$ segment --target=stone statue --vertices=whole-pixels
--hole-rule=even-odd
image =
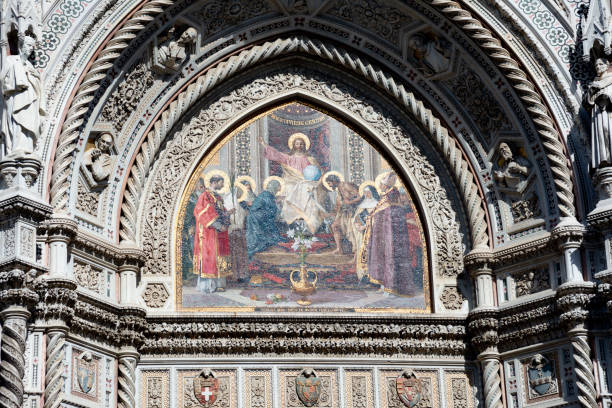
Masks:
[[[440,47],[439,43],[435,38],[431,38],[421,33],[417,33],[408,39],[408,48],[411,50],[414,57],[430,74],[436,74],[447,70],[450,63],[450,58],[446,56],[444,50]]]
[[[594,80],[589,86],[587,94],[585,98],[585,103],[591,111],[591,128],[592,168],[595,169],[602,167],[612,166],[612,74],[610,68],[610,64],[605,58],[598,58],[595,63],[596,76]]]
[[[188,45],[194,43],[197,36],[197,32],[195,28],[191,27],[184,31],[178,39],[174,35],[174,27],[170,32],[167,39],[157,50],[158,63],[162,65],[166,69],[172,71],[177,71],[182,63],[185,62],[187,55],[186,49]]]
[[[527,160],[520,156],[514,157],[514,156],[508,144],[503,141],[498,148],[498,153],[504,161],[499,170],[494,171],[494,179],[501,185],[510,189],[519,190],[522,186],[522,182],[526,180],[530,173],[530,164]]]
[[[40,115],[45,114],[42,105],[42,93],[40,75],[28,59],[34,50],[35,39],[27,35],[20,38],[19,44],[20,54],[7,57],[5,65],[0,74],[0,80],[2,87],[2,100],[0,100],[1,120],[0,159],[9,156],[21,156],[33,153],[40,133]]]
[[[100,134],[96,139],[94,143],[95,147],[86,152],[83,157],[83,165],[96,182],[103,182],[109,178],[113,162],[112,157],[112,152],[111,148],[113,144],[113,137],[110,133],[106,132]]]

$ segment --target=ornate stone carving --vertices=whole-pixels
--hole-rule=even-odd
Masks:
[[[304,72],[294,73],[269,73],[265,78],[258,78],[238,88],[203,110],[187,124],[180,127],[181,131],[168,142],[167,154],[160,158],[158,170],[153,176],[150,198],[144,209],[142,238],[143,248],[147,255],[143,274],[169,274],[169,231],[170,213],[166,210],[169,202],[174,202],[179,193],[176,189],[188,168],[187,164],[195,159],[217,129],[254,103],[258,103],[288,89],[303,89],[357,114],[383,137],[387,137],[410,168],[414,170],[414,175],[424,195],[431,197],[427,204],[434,220],[433,224],[438,254],[437,271],[442,276],[455,278],[463,269],[461,260],[463,249],[454,213],[434,169],[408,135],[392,120],[383,116],[384,109],[377,106],[369,98],[354,99],[357,92],[341,82],[330,77],[324,82],[318,79],[317,74]],[[122,215],[122,226],[129,228],[130,235],[123,235],[126,239],[133,235],[134,227],[128,224],[135,219],[132,212],[137,206],[136,197],[126,195],[131,213]],[[484,231],[479,228],[478,237]],[[133,172],[142,172],[134,167]]]
[[[529,178],[532,172],[531,169],[531,165],[527,159],[519,155],[514,155],[508,144],[504,142],[499,144],[497,151],[499,157],[502,162],[493,173],[494,178],[499,186],[511,192],[515,192],[519,193],[523,192],[526,187]]]
[[[113,135],[109,132],[104,132],[97,135],[94,142],[94,147],[85,152],[83,156],[83,167],[85,172],[92,180],[94,185],[106,182],[108,179],[114,163],[113,156]]]
[[[26,321],[30,314],[27,310],[21,307],[12,307],[2,313],[3,322],[0,346],[0,360],[3,362],[0,365],[0,406],[3,408],[21,408],[23,403],[24,386],[23,382],[23,378],[25,370],[25,362],[24,358],[26,335]]]
[[[74,275],[76,280],[78,284],[94,292],[99,293],[101,289],[102,280],[101,279],[101,275],[102,271],[98,269],[94,268],[89,264],[87,264],[75,261],[74,266]]]
[[[100,199],[100,194],[96,192],[91,192],[87,190],[87,189],[79,179],[78,184],[77,197],[76,208],[90,215],[96,216],[97,214],[99,201]]]
[[[460,292],[458,287],[454,286],[446,286],[440,295],[440,300],[444,306],[448,310],[456,310],[461,309],[465,298],[461,292]]]
[[[597,392],[595,386],[594,368],[591,356],[591,348],[588,340],[586,328],[584,326],[589,313],[588,306],[591,300],[594,296],[594,284],[590,282],[583,282],[579,283],[566,283],[560,286],[557,291],[557,305],[562,311],[560,318],[561,323],[565,326],[572,345],[574,358],[578,392],[578,398],[582,406],[587,407],[597,407]]]
[[[0,160],[9,157],[21,157],[34,153],[39,136],[41,123],[40,116],[44,114],[43,91],[40,74],[34,67],[29,59],[34,50],[36,39],[31,36],[22,34],[19,39],[19,53],[15,55],[8,55],[3,63],[1,83],[2,87],[2,98],[0,102],[1,127],[0,132]]]
[[[537,195],[534,191],[529,198],[525,199],[521,199],[511,202],[511,211],[514,223],[516,223],[530,219],[541,215],[541,210],[539,204],[539,200]]]
[[[117,404],[118,408],[135,408],[135,382],[136,374],[135,372],[137,361],[136,357],[132,356],[123,356],[119,358],[118,377],[118,402]]]
[[[61,405],[62,397],[64,391],[65,375],[65,332],[60,331],[56,331],[47,335],[47,343],[45,369],[45,399],[44,408],[57,408]]]
[[[148,307],[154,308],[158,308],[163,307],[165,303],[169,296],[169,294],[164,284],[160,283],[148,283],[143,294],[143,299],[145,303]]]
[[[451,381],[451,393],[453,400],[453,407],[461,408],[469,406],[468,401],[468,394],[467,389],[468,385],[466,380],[457,378],[453,378]]]
[[[531,269],[518,274],[514,277],[516,292],[516,297],[523,296],[541,291],[550,288],[550,274],[547,266],[539,268]]]
[[[115,131],[119,132],[144,95],[154,83],[154,79],[150,69],[146,63],[142,62],[135,65],[132,69],[119,84],[117,88],[111,95],[106,102],[104,107],[101,112],[102,118],[107,122],[113,123]]]
[[[485,146],[489,144],[495,133],[501,130],[506,130],[511,129],[511,125],[499,103],[489,91],[478,75],[463,63],[460,72],[452,79],[446,82],[447,86],[451,89],[453,94],[466,109],[477,126],[481,136],[485,142]]]
[[[535,354],[532,358],[524,362],[525,370],[525,376],[528,392],[528,402],[546,396],[559,394],[559,389],[557,375],[556,361],[547,358],[541,354]]]
[[[228,27],[235,26],[249,19],[268,13],[272,11],[269,2],[262,0],[241,0],[227,1],[217,0],[212,2],[208,2],[203,6],[202,10],[198,15],[199,19],[206,25],[202,35],[204,39],[223,30]]]
[[[406,14],[386,2],[379,0],[359,0],[355,1],[343,0],[337,0],[327,12],[337,17],[355,24],[376,33],[389,42],[397,46],[399,45],[401,28],[407,25],[413,20],[412,16]]]
[[[445,72],[449,69],[451,64],[452,50],[451,44],[443,38],[431,32],[420,32],[412,35],[408,40],[408,46],[409,54],[426,77],[428,77]]]
[[[247,354],[251,352],[283,354],[292,354],[307,347],[315,354],[334,356],[340,355],[353,356],[373,355],[380,356],[395,356],[399,355],[414,356],[462,356],[466,349],[465,338],[465,327],[462,320],[450,320],[442,324],[437,323],[418,324],[407,321],[380,321],[376,323],[359,323],[339,325],[333,322],[294,322],[271,320],[261,320],[257,322],[244,320],[217,322],[194,322],[184,323],[156,320],[150,321],[148,332],[141,350],[145,354],[153,355],[198,353],[202,355],[216,355]],[[327,338],[325,333],[335,332],[334,339]],[[310,334],[306,339],[303,335],[304,330]],[[363,341],[364,337],[371,340]]]
[[[194,45],[197,37],[197,30],[191,26],[178,33],[178,26],[173,26],[169,31],[158,47],[154,49],[153,56],[153,66],[159,73],[173,73],[179,70],[180,66],[188,60],[189,54],[189,48]]]

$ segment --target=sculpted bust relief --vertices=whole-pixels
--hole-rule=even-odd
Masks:
[[[177,71],[179,67],[187,58],[187,47],[194,42],[197,36],[197,32],[195,28],[190,27],[183,32],[177,39],[174,33],[174,29],[172,29],[168,39],[160,45],[157,51],[158,62],[166,69],[172,71]]]
[[[40,115],[44,113],[41,105],[42,95],[40,75],[28,59],[34,50],[36,39],[27,35],[20,38],[19,45],[20,55],[11,55],[6,58],[6,63],[1,72],[0,77],[2,88],[2,100],[0,100],[1,118],[0,158],[8,156],[17,156],[34,153],[37,139],[40,133]]]
[[[113,137],[110,133],[106,132],[100,134],[95,141],[95,147],[84,153],[83,164],[87,171],[96,182],[102,182],[108,179],[112,166],[112,152],[111,148],[113,144]]]
[[[499,155],[503,162],[498,170],[494,171],[494,179],[502,186],[507,188],[519,190],[523,181],[525,181],[528,177],[530,172],[529,168],[530,164],[526,159],[518,155],[515,157],[507,143],[503,142],[498,147]]]
[[[610,64],[605,58],[598,58],[595,62],[596,77],[593,82],[589,85],[588,92],[585,99],[585,103],[591,110],[591,134],[592,156],[592,168],[604,167],[612,165],[611,114],[612,116],[612,73],[610,70]]]

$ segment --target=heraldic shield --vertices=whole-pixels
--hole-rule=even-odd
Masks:
[[[534,390],[540,396],[555,392],[556,392],[556,385],[554,367],[554,362],[549,360],[541,354],[535,354],[530,361],[527,369],[530,388]]]
[[[203,369],[193,380],[193,388],[196,399],[206,408],[213,406],[218,397],[219,391],[219,379],[214,378],[214,374],[208,369]]]
[[[86,352],[79,357],[77,361],[77,381],[79,386],[83,393],[88,394],[91,392],[95,384],[96,378],[97,364],[93,359],[91,353]]]
[[[399,399],[405,406],[411,408],[416,406],[420,401],[422,397],[422,387],[421,382],[411,370],[404,370],[401,375],[396,378],[396,388]]]
[[[312,369],[304,369],[296,379],[296,392],[301,402],[307,407],[312,407],[318,402],[321,392],[321,380]]]

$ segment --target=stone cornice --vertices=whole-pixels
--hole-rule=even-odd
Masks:
[[[0,200],[0,217],[5,218],[12,216],[17,216],[30,218],[36,221],[40,221],[50,216],[52,209],[48,204],[26,197],[19,195],[16,195]]]

